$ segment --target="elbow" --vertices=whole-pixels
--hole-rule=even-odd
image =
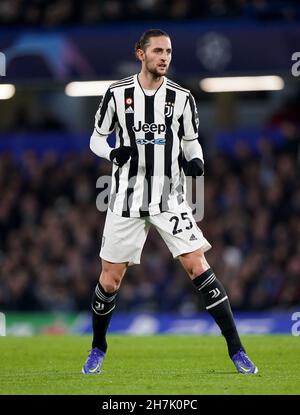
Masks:
[[[100,137],[96,135],[92,135],[90,139],[90,143],[89,145],[90,149],[93,153],[99,157],[108,159],[109,161],[110,148],[108,144],[106,142],[106,137],[103,138],[105,139],[98,138]]]
[[[95,143],[96,145],[95,141],[95,137],[91,136],[89,146],[91,151],[95,154],[97,154],[96,152]]]

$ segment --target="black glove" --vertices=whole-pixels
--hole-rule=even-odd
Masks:
[[[117,165],[117,166],[122,167],[129,159],[132,154],[133,154],[134,150],[132,147],[128,146],[122,146],[111,151],[109,156],[111,161]]]
[[[183,166],[184,172],[186,176],[191,176],[194,178],[204,175],[204,165],[203,161],[198,158],[194,158],[188,162]]]

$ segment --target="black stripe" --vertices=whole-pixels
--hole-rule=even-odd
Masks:
[[[134,78],[134,75],[133,75],[126,77],[119,80],[114,83],[123,82],[130,80]]]
[[[170,86],[174,86],[179,88],[183,90],[188,93],[190,92],[189,90],[183,87],[175,82],[170,80],[169,78],[167,81],[167,82]]]
[[[111,126],[110,124],[109,132],[112,132],[114,129],[115,125],[117,121],[117,117],[116,110],[112,119]]]
[[[185,137],[185,133],[183,119],[183,114],[182,114],[178,120],[179,122],[179,129],[178,134],[180,141],[184,135]],[[184,112],[185,109],[188,101],[188,97],[187,95],[183,111]]]
[[[116,196],[119,190],[119,181],[120,171],[119,166],[115,172],[114,176],[116,184],[116,188],[115,192],[111,194],[109,208],[113,211],[114,206],[116,198]],[[118,118],[117,112],[115,113],[116,119],[116,123],[117,121],[120,130],[119,133],[120,146],[124,146],[123,129]],[[115,109],[116,107],[116,103],[114,95],[113,96],[114,101],[115,105]]]
[[[145,180],[143,192],[142,205],[140,209],[140,216],[149,216],[149,205],[151,201],[152,187],[152,179],[154,171],[154,145],[145,145]],[[150,124],[154,123],[154,96],[150,96],[144,95],[145,99],[145,123]],[[152,140],[154,137],[154,133],[148,131],[145,135],[145,140]]]
[[[167,84],[166,85],[171,87],[172,88],[177,89],[188,94],[189,92],[190,91],[174,84],[172,84],[167,81]]]
[[[188,92],[190,91],[187,91],[173,85],[171,85],[167,83],[167,87],[168,86],[175,89],[185,93],[186,94],[190,93]]]
[[[124,83],[126,83],[130,81],[133,81],[133,76],[129,76],[131,77],[124,78],[111,84],[110,87],[114,87]]]
[[[178,84],[170,79],[167,79],[167,82],[174,85],[179,86]]]
[[[135,159],[131,158],[130,161],[128,177],[128,184],[131,186],[128,186],[126,192],[123,205],[123,209],[122,216],[129,217],[130,215],[130,209],[132,205],[133,189],[134,185],[136,181],[138,168],[138,162],[135,157]],[[125,113],[125,118],[127,131],[130,139],[130,145],[135,149],[137,155],[137,147],[135,139],[135,134],[132,128],[134,125],[134,113]],[[132,102],[130,105],[134,112],[134,87],[130,88],[126,88],[124,91],[124,103],[129,98],[131,98]]]
[[[198,133],[198,131],[196,123],[197,114],[196,113],[194,100],[191,94],[189,94],[189,102],[191,107],[192,115],[192,123],[194,130],[195,133]]]
[[[130,82],[126,83],[112,87],[109,88],[111,89],[116,89],[124,87],[129,87],[134,86],[134,82]]]
[[[97,123],[97,128],[101,129],[101,126],[105,117],[108,106],[109,103],[112,97],[112,92],[108,89],[103,99],[103,101],[101,105],[100,116],[100,117]]]
[[[124,145],[123,130],[120,122],[118,116],[117,111],[117,107],[116,100],[114,95],[113,93],[113,98],[116,111],[115,113],[116,119],[116,123],[117,121],[119,128],[120,126],[120,132],[119,136],[120,140],[120,146],[123,146]]]
[[[131,80],[123,81],[121,81],[117,83],[110,85],[110,88],[115,88],[120,87],[126,85],[128,85],[135,82],[134,81],[132,78]]]
[[[133,79],[134,76],[132,75],[127,77],[126,77],[119,80],[114,83],[122,82],[126,81],[130,79]]]
[[[168,199],[172,188],[170,186],[172,174],[172,158],[173,138],[172,125],[174,112],[174,108],[176,96],[176,92],[166,87],[165,111],[165,115],[166,135],[165,133],[166,142],[164,150],[164,183],[160,202],[159,207],[161,212],[168,210]],[[172,111],[171,116],[167,117],[170,105],[171,105]]]
[[[126,84],[117,86],[114,88],[112,88],[113,91],[123,88],[129,88],[135,85],[134,84],[133,82],[130,82],[130,84]]]
[[[186,96],[186,102],[185,100],[184,110],[185,110],[187,103],[189,99],[189,96]]]
[[[178,163],[178,168],[180,172],[180,180],[183,180],[183,173],[182,169],[183,161],[183,155],[181,146],[180,145],[180,150],[177,161]],[[178,135],[179,140],[181,141],[183,136],[184,136],[184,132],[183,113],[180,118],[178,120],[179,124]],[[178,193],[177,200],[180,205],[184,199],[183,199],[182,195],[184,191],[183,186],[184,185],[180,182],[176,189],[176,190],[179,194]],[[188,96],[185,103],[185,107],[188,100]]]
[[[183,116],[182,114],[178,120],[179,124],[178,135],[179,140],[181,141],[181,140],[184,135],[184,129],[183,120]]]
[[[115,180],[116,184],[116,187],[115,192],[111,193],[110,198],[109,207],[111,211],[113,211],[115,203],[117,192],[118,194],[119,186],[119,169],[118,167],[114,175]]]

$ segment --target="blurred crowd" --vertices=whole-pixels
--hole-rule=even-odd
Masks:
[[[91,294],[97,281],[101,269],[99,257],[100,244],[105,215],[96,209],[96,200],[99,191],[96,187],[96,180],[101,175],[111,173],[111,163],[93,157],[92,153],[69,153],[63,157],[55,152],[49,152],[39,157],[32,151],[27,151],[17,158],[8,153],[0,153],[0,310],[17,310],[70,311],[89,310]],[[269,308],[276,309],[287,308],[300,303],[300,211],[299,148],[299,131],[293,124],[282,125],[285,136],[284,144],[276,150],[266,136],[259,141],[259,155],[253,155],[245,145],[238,145],[233,159],[219,153],[206,160],[205,195],[205,210],[204,219],[199,225],[213,247],[206,255],[210,264],[228,292],[233,309],[259,310]],[[141,265],[130,267],[125,277],[118,296],[118,311],[156,311],[192,313],[203,309],[199,296],[178,261],[174,261],[164,243],[156,231],[151,229],[143,252]]]
[[[200,1],[196,0],[87,0],[83,1],[77,0],[0,0],[0,25],[40,25],[48,27],[63,25],[78,24],[91,25],[109,21],[117,21],[159,19],[192,19],[231,18],[235,17],[258,20],[284,20],[291,21],[300,19],[300,8],[298,0],[204,0]]]

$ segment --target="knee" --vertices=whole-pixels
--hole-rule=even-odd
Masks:
[[[206,260],[206,259],[203,252],[199,250],[199,251],[194,252],[189,254],[186,254],[182,256],[182,260],[184,267],[189,275],[192,280],[206,271],[210,268],[210,266]]]
[[[99,281],[104,290],[108,293],[112,293],[118,290],[121,284],[121,283],[124,273],[118,269],[117,269],[113,267],[104,267],[100,275]]]
[[[190,269],[189,272],[191,279],[193,279],[200,275],[209,269],[209,266],[204,266],[206,265],[202,264],[196,263],[198,264],[194,264]]]

